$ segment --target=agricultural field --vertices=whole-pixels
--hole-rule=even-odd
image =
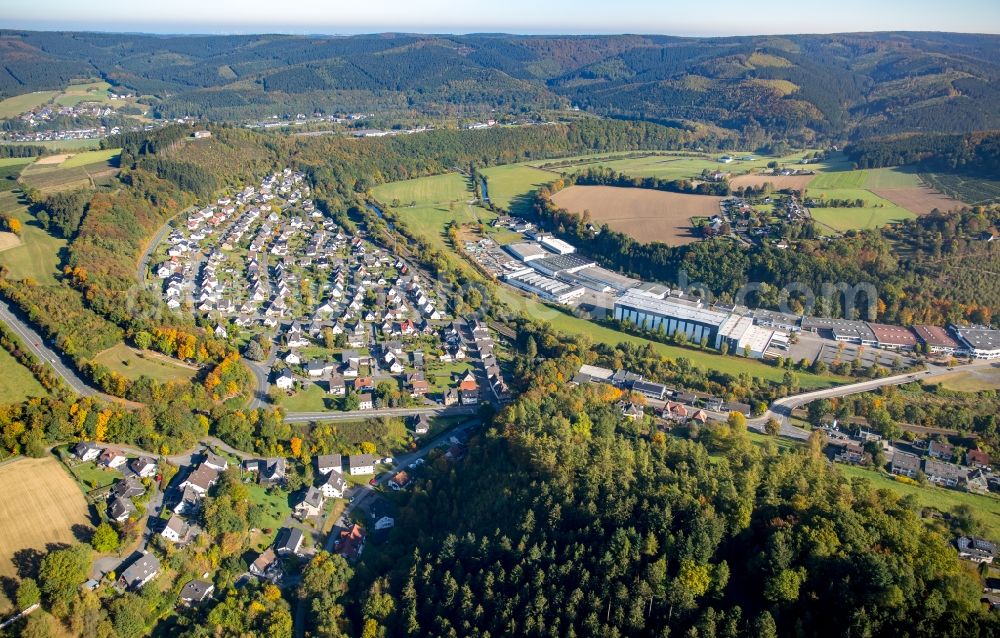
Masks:
[[[973,206],[978,205],[985,205],[1000,202],[1000,179],[992,179],[945,173],[923,173],[919,176],[931,187],[951,197]]]
[[[146,376],[159,382],[190,381],[197,373],[197,369],[160,354],[150,351],[140,351],[120,343],[96,355],[93,362],[101,364],[129,379],[137,379],[141,376]]]
[[[18,573],[15,563],[20,553],[45,552],[46,546],[54,544],[69,544],[77,541],[77,534],[90,526],[87,507],[81,490],[56,459],[51,457],[37,459],[21,458],[0,466],[0,523],[0,577],[17,577]]]
[[[914,213],[885,199],[879,197],[872,192],[859,187],[853,188],[846,187],[821,189],[811,186],[808,190],[807,197],[831,199],[864,200],[866,206],[857,208],[840,207],[836,208],[820,207],[810,207],[813,218],[818,222],[834,230],[843,232],[849,230],[874,228],[916,217]],[[817,181],[821,178],[826,176],[818,176]]]
[[[22,222],[21,245],[0,252],[0,263],[8,267],[12,279],[32,278],[42,284],[56,284],[55,276],[59,272],[60,254],[67,242],[63,239],[54,237],[39,226],[33,215],[27,210],[26,206],[18,201],[18,194],[13,192],[0,192],[0,215],[10,215]]]
[[[109,103],[108,91],[111,85],[106,82],[99,81],[79,84],[71,84],[59,95],[55,99],[55,103],[60,106],[75,106],[82,102],[96,102]]]
[[[814,175],[778,175],[748,174],[730,178],[729,183],[733,189],[750,187],[759,188],[766,183],[771,183],[775,190],[791,189],[796,190],[804,190],[816,176]]]
[[[99,150],[101,139],[70,139],[68,140],[49,140],[26,142],[7,142],[7,144],[14,145],[41,146],[50,151],[60,152],[61,151],[76,152],[86,150]]]
[[[18,403],[32,397],[41,397],[47,394],[45,390],[38,382],[30,371],[19,363],[5,350],[0,347],[0,368],[3,372],[0,376],[0,404]]]
[[[32,158],[4,158],[0,160],[0,192],[15,190],[18,186],[17,181],[23,168],[32,162]]]
[[[752,155],[741,153],[734,154],[735,160],[727,164],[718,161],[719,155],[699,155],[672,153],[660,153],[636,154],[636,157],[622,158],[623,153],[582,156],[567,158],[560,160],[548,160],[527,163],[536,167],[555,162],[570,162],[565,166],[553,167],[549,170],[565,173],[572,173],[588,167],[606,167],[636,177],[655,177],[665,179],[693,179],[699,177],[703,170],[728,172],[737,175],[744,172],[764,170],[769,162],[775,161],[781,166],[799,166],[799,161],[806,155],[812,152],[807,150],[779,157]],[[824,164],[809,164],[808,169],[826,168]],[[753,157],[753,159],[738,159],[744,157]]]
[[[58,95],[60,91],[39,91],[20,95],[8,98],[0,101],[0,119],[15,117],[32,109],[48,102]]]
[[[59,156],[49,156],[41,159],[26,167],[21,174],[21,179],[29,186],[46,193],[77,188],[95,187],[109,183],[118,171],[118,150],[97,150]],[[61,160],[57,164],[54,160]]]
[[[710,217],[719,213],[721,197],[693,195],[642,189],[605,186],[572,186],[557,193],[553,198],[554,203],[580,215],[589,210],[591,219],[596,224],[606,224],[614,230],[628,234],[643,242],[658,241],[671,245],[687,244],[699,240],[692,232],[691,217]]]
[[[452,250],[446,241],[445,229],[450,222],[456,221],[460,224],[487,224],[497,217],[491,211],[470,203],[474,198],[468,178],[456,173],[440,175],[384,184],[372,189],[376,198],[395,212],[411,231],[423,237],[441,251],[446,252]],[[470,265],[461,260],[462,267],[471,270]],[[398,201],[399,207],[392,207],[393,201]]]
[[[488,195],[491,202],[508,210],[511,214],[522,216],[530,213],[530,194],[540,186],[553,180],[556,177],[552,173],[521,164],[516,164],[488,168],[481,171],[488,181]]]

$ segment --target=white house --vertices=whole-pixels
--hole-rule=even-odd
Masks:
[[[326,480],[320,487],[324,497],[329,498],[343,498],[347,487],[346,481],[340,473],[335,472],[331,472]]]
[[[370,454],[360,454],[358,455],[350,455],[348,459],[348,465],[349,471],[352,476],[357,475],[365,475],[374,474],[375,457]]]
[[[285,390],[289,390],[293,388],[295,383],[295,379],[290,370],[286,369],[282,370],[275,381],[275,385],[280,389]]]
[[[176,515],[172,515],[167,522],[161,534],[162,537],[171,542],[176,543],[181,542],[187,535],[189,528],[187,524]]]
[[[139,457],[132,460],[129,466],[135,474],[141,478],[149,478],[155,476],[157,471],[157,463],[152,459],[148,457]]]
[[[317,467],[317,471],[322,475],[326,475],[331,473],[342,474],[343,470],[343,457],[339,454],[331,454],[327,455],[320,455],[316,457]]]

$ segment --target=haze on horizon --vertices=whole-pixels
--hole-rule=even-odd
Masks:
[[[0,20],[0,28],[165,33],[278,33],[343,34],[397,31],[429,33],[497,32],[535,34],[595,34],[628,33],[706,36],[883,31],[945,31],[1000,34],[1000,3],[993,0],[956,0],[946,3],[924,0],[873,2],[869,0],[803,0],[799,2],[720,0],[709,2],[690,0],[621,0],[615,4],[590,0],[508,0],[504,3],[489,5],[448,0],[373,0],[363,3],[305,0],[288,0],[278,4],[261,0],[175,0],[165,3],[123,3],[118,0],[44,0],[6,2]]]

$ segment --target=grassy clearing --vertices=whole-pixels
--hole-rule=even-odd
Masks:
[[[64,470],[54,457],[36,459],[23,458],[0,466],[0,527],[0,577],[14,577],[18,575],[13,560],[17,553],[26,550],[45,551],[48,544],[75,543],[74,527],[89,527],[87,507],[84,497],[74,481]]]
[[[810,186],[806,195],[816,198],[857,200],[862,199],[866,206],[857,208],[839,208],[811,207],[810,211],[817,221],[839,231],[880,227],[887,224],[915,218],[915,214],[908,210],[861,188],[818,188],[814,185],[823,176],[819,176]]]
[[[448,173],[380,185],[373,189],[374,196],[389,206],[394,199],[398,199],[401,207],[437,205],[460,201],[466,201],[472,197],[469,188],[468,179],[457,173]]]
[[[18,202],[18,194],[13,192],[0,192],[0,215],[10,215],[20,220],[23,227],[21,237],[22,245],[0,252],[0,263],[8,267],[12,279],[31,278],[42,284],[56,284],[55,276],[59,272],[60,254],[67,242],[63,239],[54,237],[41,228],[23,203]]]
[[[104,150],[85,151],[73,155],[59,165],[60,168],[71,168],[89,165],[101,162],[107,162],[116,161],[120,154],[121,149],[102,149]]]
[[[94,362],[99,363],[120,374],[130,379],[137,379],[141,376],[145,376],[160,382],[189,381],[197,374],[196,370],[151,351],[139,351],[131,348],[123,343],[119,343],[95,356]]]
[[[867,177],[867,171],[861,170],[849,171],[823,172],[814,179],[810,185],[810,191],[814,190],[833,189],[860,189],[864,188]]]
[[[111,85],[106,82],[99,81],[80,84],[70,84],[55,100],[56,104],[63,106],[75,106],[82,102],[98,102],[105,103],[109,102],[108,91]]]
[[[991,367],[960,371],[939,377],[934,381],[948,390],[963,392],[978,392],[990,390],[1000,390],[1000,367]]]
[[[552,173],[524,165],[507,165],[488,168],[481,171],[488,181],[488,195],[493,203],[506,209],[515,215],[525,215],[530,205],[529,197],[538,187],[551,181],[553,177]]]
[[[0,192],[10,191],[18,188],[17,181],[24,167],[28,165],[33,159],[27,158],[4,158],[0,163]]]
[[[284,397],[281,402],[281,407],[289,412],[311,412],[338,411],[337,404],[338,398],[327,393],[325,388],[314,382],[309,382],[303,389],[298,391],[292,397]]]
[[[3,373],[0,377],[0,404],[17,403],[32,397],[41,397],[46,395],[47,393],[30,371],[19,363],[5,350],[0,347],[0,369]]]
[[[42,105],[48,102],[58,95],[59,91],[40,91],[16,96],[0,101],[0,118],[8,118],[17,116],[34,108]]]
[[[866,175],[863,186],[867,189],[908,188],[915,188],[921,186],[920,178],[917,173],[909,170],[904,167],[873,169],[865,171]]]

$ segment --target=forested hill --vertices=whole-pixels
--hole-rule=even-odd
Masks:
[[[190,114],[226,119],[339,109],[454,116],[483,114],[494,108],[510,113],[573,105],[604,115],[677,123],[701,121],[740,131],[752,140],[776,136],[809,139],[816,133],[829,136],[883,134],[911,131],[962,132],[1000,128],[1000,37],[987,35],[898,33],[712,38],[681,38],[661,36],[535,36],[489,35],[443,36],[388,34],[339,37],[260,35],[238,36],[166,36],[83,33],[0,31],[0,97],[63,86],[72,78],[101,76],[118,86],[152,97],[156,113],[166,116]]]

